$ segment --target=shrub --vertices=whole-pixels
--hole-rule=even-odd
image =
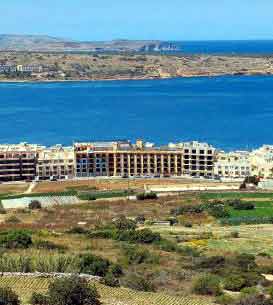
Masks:
[[[104,278],[103,278],[101,282],[105,285],[107,286],[114,287],[119,287],[120,285],[119,280],[111,273],[107,273]]]
[[[177,252],[181,253],[181,254],[193,257],[199,257],[200,255],[200,251],[197,249],[192,247],[186,246],[182,247],[179,247]]]
[[[176,225],[178,222],[177,218],[169,218],[170,226]]]
[[[248,271],[256,267],[255,258],[255,256],[245,253],[244,253],[237,255],[234,259],[234,264],[242,270],[244,271]]]
[[[90,238],[100,238],[111,239],[115,240],[131,242],[140,243],[153,243],[157,242],[161,240],[160,234],[159,233],[155,233],[148,229],[136,230],[125,230],[109,229],[105,229],[103,230],[99,230],[87,233]]]
[[[241,288],[241,292],[240,290],[242,296],[250,295],[254,295],[256,294],[257,296],[258,292],[258,289],[255,287],[246,287],[242,289]]]
[[[23,230],[13,230],[9,231],[5,231],[0,233],[0,245],[4,246],[4,247],[12,249],[13,248],[28,248],[32,243],[32,239],[31,234],[29,231]]]
[[[84,229],[86,228],[81,227],[77,226],[79,227],[74,227],[67,231],[67,233],[72,234],[84,234],[88,233],[88,230]]]
[[[156,242],[156,245],[162,250],[168,252],[180,252],[181,248],[174,242],[170,240],[164,239],[160,239],[160,241]]]
[[[48,296],[51,304],[58,305],[100,305],[101,303],[99,299],[99,294],[94,286],[90,286],[86,280],[75,276],[71,276],[73,277],[56,279],[53,283],[50,284],[48,291]]]
[[[259,256],[267,258],[271,258],[271,255],[269,253],[263,252],[261,252],[256,255]]]
[[[118,232],[115,230],[109,229],[105,229],[107,230],[102,230],[90,231],[88,232],[88,236],[91,238],[95,238],[112,239],[118,239]]]
[[[20,303],[20,301],[18,295],[10,288],[0,288],[0,304],[3,305],[19,305]]]
[[[33,305],[47,305],[49,304],[49,300],[48,296],[38,293],[34,292],[31,297],[30,300],[30,304]]]
[[[204,209],[203,205],[196,205],[192,204],[194,205],[187,204],[189,205],[184,205],[171,210],[171,214],[177,216],[181,215],[185,213],[201,213],[205,210]]]
[[[126,257],[128,265],[129,264],[139,264],[149,262],[153,262],[155,259],[147,249],[144,249],[137,246],[129,245],[127,245],[123,247],[123,252]]]
[[[131,242],[142,243],[152,243],[160,241],[160,235],[161,234],[152,232],[150,229],[144,229],[140,230],[134,230],[118,231],[113,235],[114,239]]]
[[[29,209],[33,210],[37,209],[41,209],[42,207],[41,202],[37,200],[32,200],[29,204]]]
[[[229,275],[229,276],[225,278],[224,283],[224,288],[228,290],[235,291],[240,291],[246,285],[246,281],[241,275],[233,274],[234,275]]]
[[[251,210],[255,209],[255,205],[253,203],[249,202],[244,202],[239,199],[234,199],[236,200],[231,200],[227,201],[228,204],[236,210]]]
[[[123,271],[121,266],[118,264],[112,264],[109,269],[109,273],[113,274],[116,277],[121,277],[119,276],[123,275]]]
[[[105,276],[107,273],[109,269],[110,263],[109,261],[100,257],[90,254],[85,254],[80,256],[80,271],[81,273],[85,273],[97,276]]]
[[[234,231],[230,233],[231,238],[239,238],[239,232],[238,231]]]
[[[130,273],[122,280],[123,286],[128,287],[128,288],[140,291],[153,292],[155,291],[155,288],[152,282],[149,280],[140,275]]]
[[[77,195],[80,200],[93,201],[97,199],[95,195],[93,194],[86,193],[82,193]]]
[[[224,204],[214,204],[209,207],[208,211],[210,215],[216,218],[226,218],[230,216],[230,214],[228,210]]]
[[[67,249],[68,248],[62,245],[59,245],[47,240],[38,240],[34,242],[34,247],[38,249],[56,250],[58,250],[63,251]]]
[[[17,217],[14,215],[13,215],[9,217],[5,220],[6,225],[7,224],[17,224],[21,223],[21,220]]]
[[[124,216],[122,216],[113,222],[114,226],[117,230],[134,230],[136,227],[136,222],[133,220],[129,219]]]
[[[251,184],[258,185],[258,184],[260,180],[257,176],[249,176],[245,178],[243,183],[247,184]]]
[[[144,215],[139,215],[135,218],[135,222],[137,223],[144,224],[146,220]]]
[[[158,197],[156,193],[154,192],[147,192],[149,193],[145,193],[145,199],[150,200],[157,199]]]
[[[264,278],[264,277],[257,272],[253,271],[251,272],[246,272],[242,274],[245,280],[245,285],[246,287],[250,287],[254,286],[258,284],[265,279]]]
[[[7,211],[2,207],[0,207],[0,214],[7,214]]]
[[[136,195],[137,200],[153,200],[158,198],[157,194],[153,192],[148,192],[150,193],[140,193]]]
[[[195,280],[195,281],[193,285],[193,292],[203,295],[214,295],[216,296],[221,294],[222,290],[219,277],[216,276],[211,274],[205,274],[200,276]]]
[[[230,295],[226,294],[223,294],[221,295],[217,297],[216,296],[216,300],[217,304],[225,305],[229,305],[234,304],[235,300]]]
[[[197,265],[198,268],[204,268],[209,269],[222,268],[225,264],[225,257],[221,256],[213,256],[209,257],[202,257]]]
[[[152,243],[160,241],[161,238],[159,233],[155,233],[148,229],[144,229],[136,231],[135,232],[135,237],[134,237],[137,242],[144,243]]]

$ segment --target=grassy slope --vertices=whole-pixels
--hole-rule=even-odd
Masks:
[[[123,305],[208,305],[212,303],[204,298],[192,297],[177,297],[169,296],[165,294],[157,293],[149,293],[133,291],[128,289],[122,288],[112,288],[102,285],[98,283],[94,283],[97,289],[102,298],[103,304],[112,305],[116,304]],[[30,297],[33,292],[45,293],[51,280],[44,278],[38,278],[34,279],[19,277],[0,277],[0,287],[4,287],[8,286],[13,288],[17,292],[21,298],[23,302],[23,304],[27,304]]]

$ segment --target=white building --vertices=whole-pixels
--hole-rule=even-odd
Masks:
[[[243,178],[252,174],[251,171],[250,152],[246,151],[237,151],[226,153],[223,151],[219,151],[216,157],[216,161],[214,165],[214,175],[217,176],[227,178]]]
[[[67,178],[72,178],[74,175],[74,151],[72,147],[63,147],[60,145],[56,145],[56,146],[48,148],[43,149],[39,151],[38,156],[36,174],[37,175],[36,179],[40,180],[44,180],[52,178],[62,179]]]
[[[262,178],[273,178],[273,146],[269,145],[263,145],[263,146],[256,150],[252,151],[251,156],[251,160],[253,175],[256,175]]]

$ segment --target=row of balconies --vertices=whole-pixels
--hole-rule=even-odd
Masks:
[[[40,165],[49,164],[57,164],[74,163],[74,160],[72,159],[70,160],[48,160],[38,161],[39,166]]]
[[[53,176],[62,175],[64,176],[69,175],[73,175],[73,171],[49,171],[43,172],[45,171],[40,171],[39,170],[38,175],[42,177],[43,176]]]
[[[213,168],[213,164],[212,164],[206,163],[208,164],[185,164],[182,166],[168,165],[164,164],[162,167],[161,165],[155,166],[148,166],[142,165],[144,166],[139,165],[135,167],[136,166],[131,166],[130,169],[135,170],[133,169],[142,170],[140,169],[147,170],[152,170],[157,168],[158,169],[162,169],[162,168],[167,170],[171,169],[172,170],[184,168],[186,169],[191,168],[206,168],[204,167],[211,169]],[[92,170],[97,169],[104,169],[106,170],[107,168],[111,170],[112,169],[116,168],[116,170],[129,169],[129,167],[127,166],[115,166],[117,167],[111,166],[107,166],[109,167],[103,166],[96,167],[90,166],[86,166],[82,165],[84,166],[77,166],[77,170],[86,169]]]
[[[71,165],[67,166],[63,166],[64,165],[60,166],[40,166],[39,165],[38,170],[64,170],[69,169],[67,170],[73,169],[73,166]]]

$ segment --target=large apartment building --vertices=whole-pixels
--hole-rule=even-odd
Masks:
[[[139,139],[134,145],[129,141],[96,142],[92,143],[75,143],[74,145],[76,164],[76,176],[80,177],[99,176],[116,176],[125,177],[134,176],[138,177],[149,176],[180,176],[184,175],[193,176],[212,176],[215,151],[213,147],[205,143],[193,142],[186,143],[170,144],[166,146],[156,147],[150,143],[145,143]]]
[[[247,151],[239,151],[229,152],[227,153],[223,151],[219,151],[221,152],[218,152],[216,157],[216,161],[214,165],[214,175],[217,176],[225,178],[243,178],[247,176],[251,175],[251,170],[250,153]]]
[[[38,145],[33,145],[25,143],[18,144],[12,145],[6,144],[4,145],[0,145],[0,182],[10,181],[31,180],[35,179],[36,171],[37,153],[42,147]]]
[[[66,179],[74,177],[74,151],[72,147],[64,147],[61,145],[55,145],[57,146],[42,149],[38,153],[37,161],[36,180],[57,179]]]

